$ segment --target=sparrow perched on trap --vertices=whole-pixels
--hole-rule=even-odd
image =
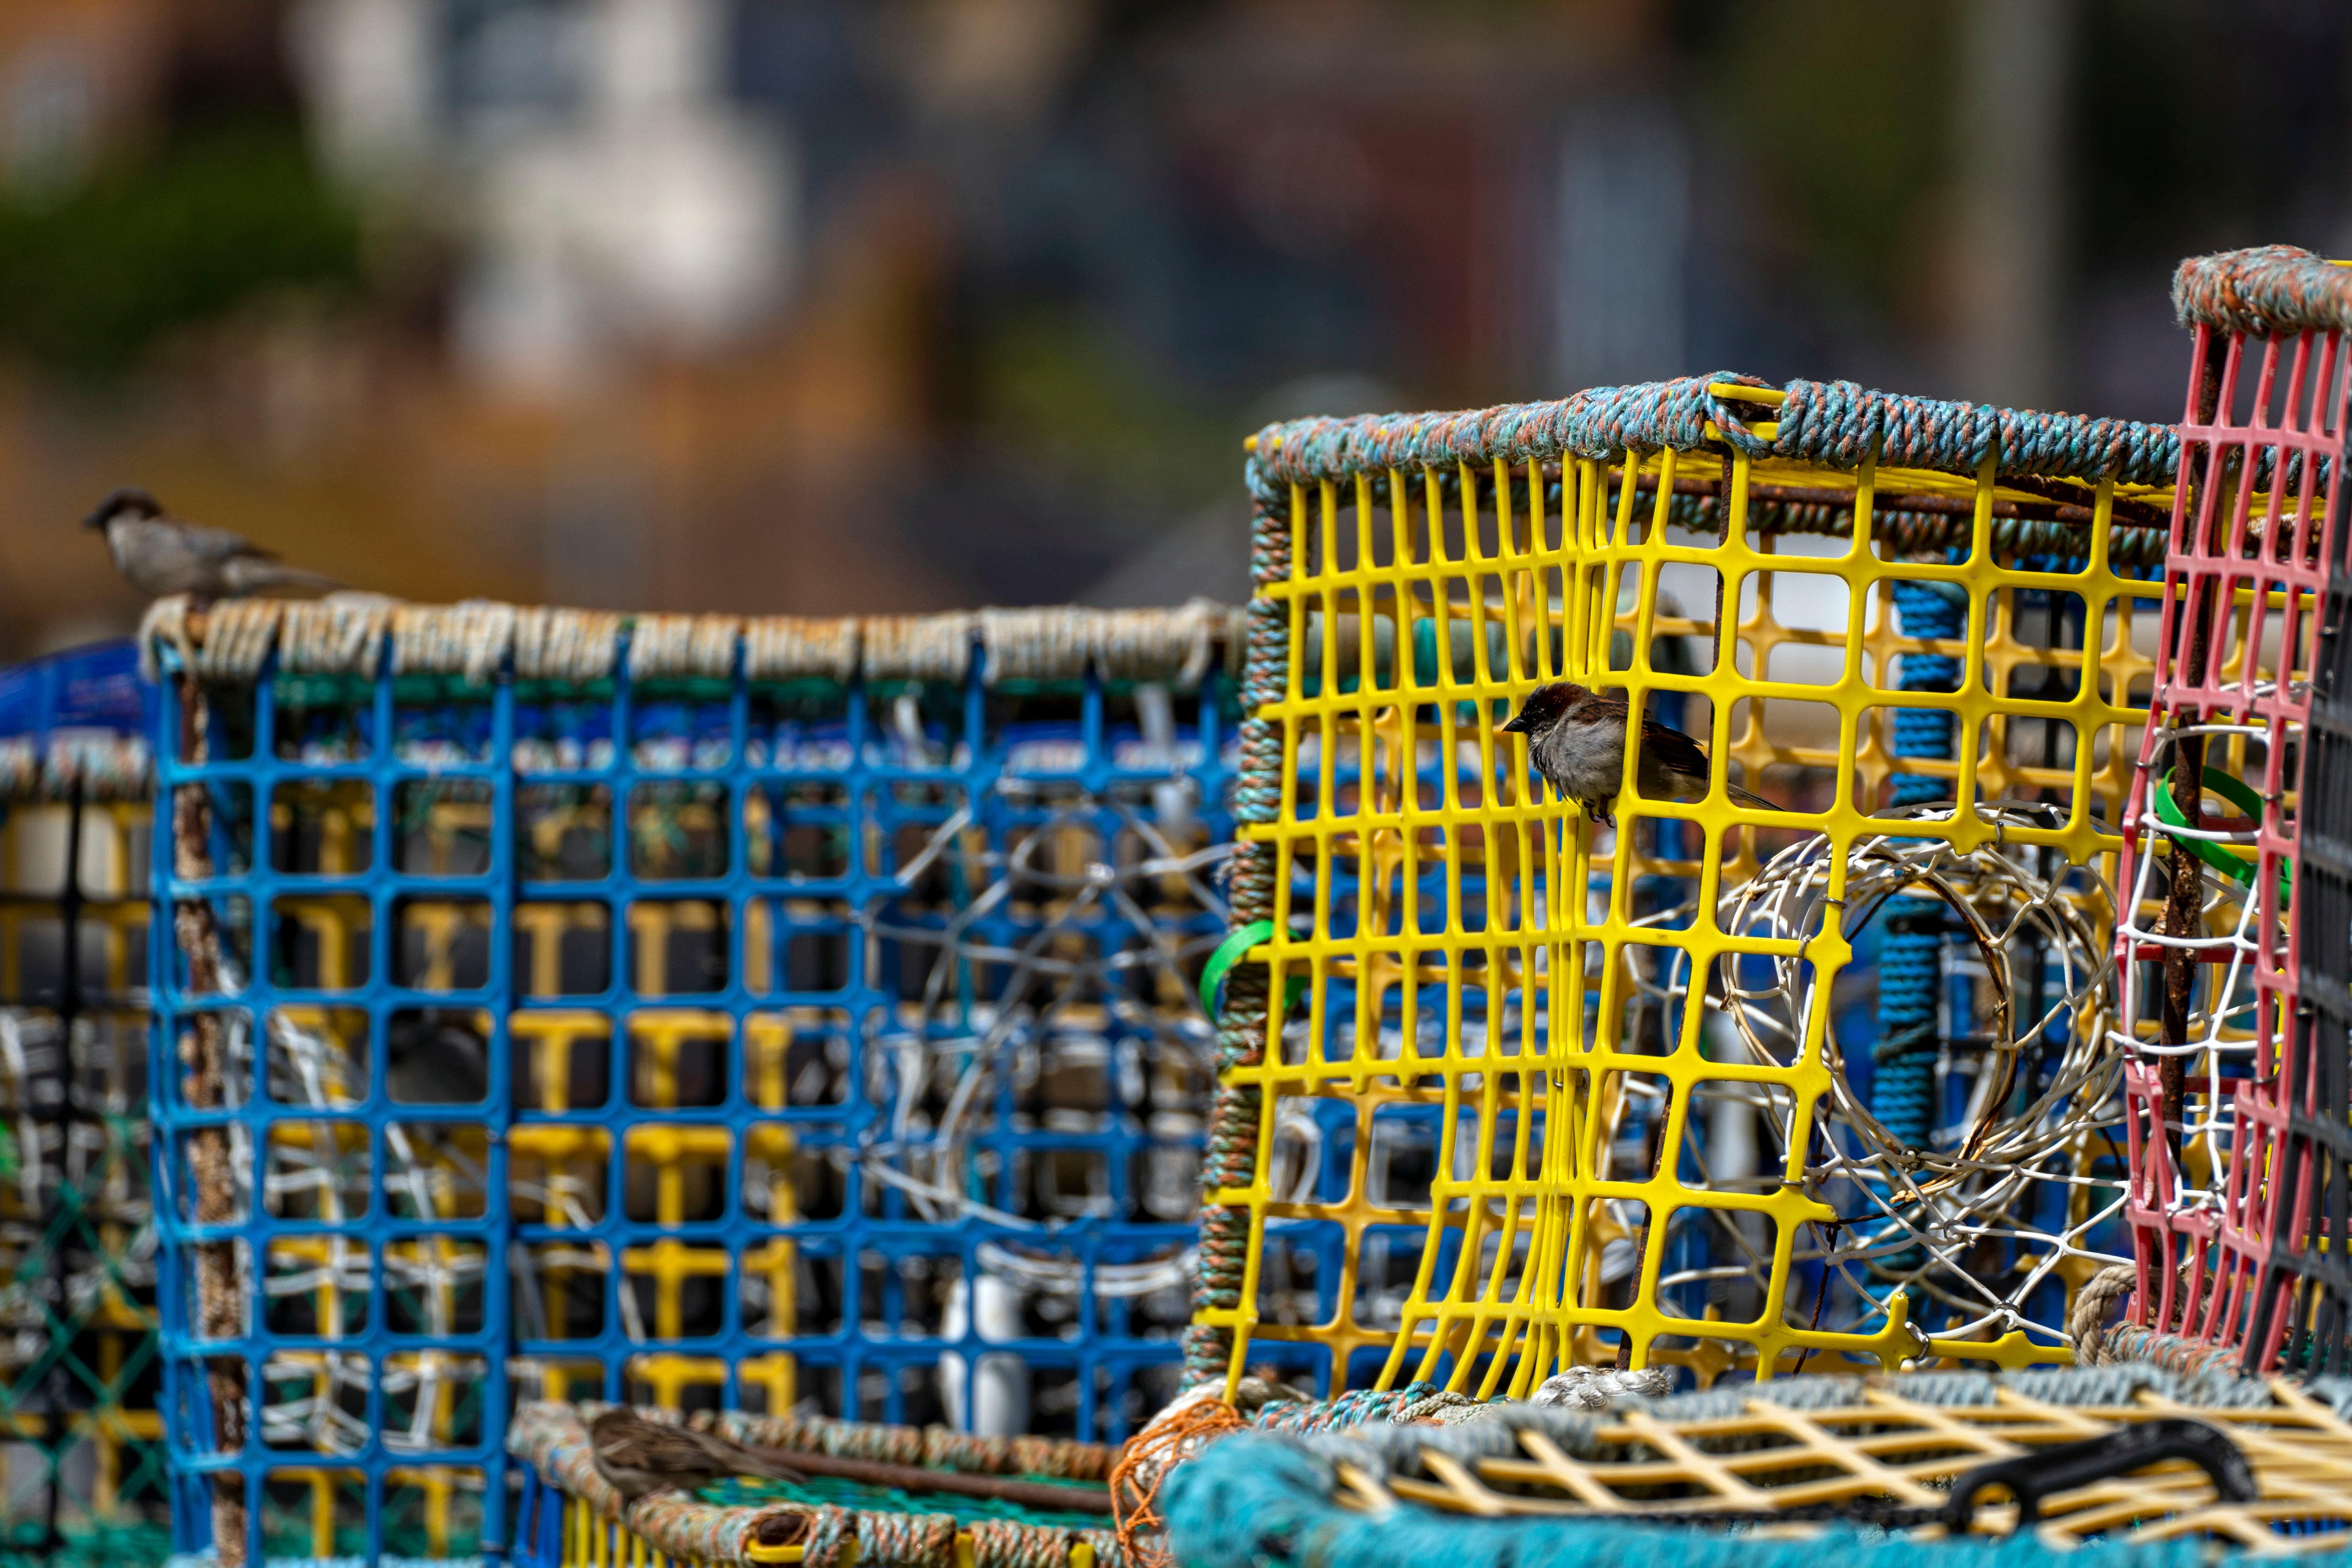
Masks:
[[[326,592],[341,586],[334,580],[280,563],[274,553],[233,532],[187,522],[169,516],[153,496],[142,489],[125,487],[111,491],[84,520],[84,527],[102,531],[117,568],[134,587],[152,599],[183,593],[205,601],[243,596],[277,588]]]
[[[1529,735],[1529,761],[1564,798],[1577,800],[1595,824],[1612,826],[1613,802],[1623,778],[1623,752],[1629,728],[1627,701],[1621,696],[1599,693],[1574,683],[1556,682],[1538,688],[1502,731]],[[1642,721],[1636,780],[1644,798],[1678,800],[1705,795],[1708,785],[1709,758],[1692,738],[1646,717]],[[1727,780],[1727,792],[1740,804],[1767,810],[1781,809],[1768,800]]]
[[[664,1489],[694,1491],[727,1477],[746,1476],[794,1484],[805,1483],[806,1476],[792,1467],[718,1435],[648,1420],[624,1407],[601,1413],[590,1425],[589,1432],[596,1470],[615,1489],[630,1499]]]

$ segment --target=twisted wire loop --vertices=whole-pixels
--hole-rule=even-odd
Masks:
[[[1744,1098],[1765,1115],[1786,1148],[1806,1142],[1802,1180],[1808,1194],[1833,1204],[1842,1217],[1794,1249],[1795,1263],[1821,1263],[1853,1288],[1857,1302],[1884,1302],[1898,1286],[1923,1292],[1957,1315],[1948,1338],[2029,1327],[2063,1340],[2071,1325],[2032,1321],[2023,1307],[2038,1285],[2069,1268],[2123,1260],[2084,1245],[2091,1229],[2122,1211],[2123,1180],[2086,1175],[2084,1148],[2094,1128],[2117,1121],[2121,1058],[2107,1045],[2114,1008],[2114,958],[2099,930],[2104,897],[2077,868],[2045,878],[1997,837],[1970,851],[1901,834],[1898,820],[1944,816],[1945,803],[1891,813],[1890,831],[1859,841],[1847,858],[1839,927],[1849,938],[1877,910],[1915,900],[1959,928],[1983,964],[1992,995],[1987,1036],[1969,1047],[1983,1065],[1956,1142],[1930,1142],[1908,1101],[1867,1103],[1849,1081],[1843,1058],[1831,1052],[1831,1093],[1809,1131],[1791,1096],[1723,1081],[1704,1096]],[[1788,1067],[1801,1055],[1812,1013],[1832,1004],[1801,951],[1828,928],[1833,855],[1828,835],[1814,835],[1781,851],[1750,880],[1723,894],[1717,918],[1727,934],[1788,944],[1787,953],[1727,955],[1706,984],[1706,1000],[1728,1019],[1747,1057],[1758,1065]],[[2055,966],[2054,1000],[2037,1016],[2021,1016],[2011,954],[2039,941]],[[2066,1042],[2031,1103],[2011,1106],[2023,1052],[2063,1026]],[[2014,1240],[2028,1259],[2012,1279],[1981,1279],[1966,1255],[1987,1239]],[[1980,803],[1977,816],[1996,827],[2042,826],[2042,807]],[[1679,970],[1666,977],[1660,994],[1686,998],[1689,977]],[[1686,904],[1651,919],[1671,924],[1690,912]],[[1882,987],[1896,977],[1882,959]]]
[[[854,617],[765,616],[750,618],[743,623],[743,653],[745,679],[760,682],[810,678],[829,679],[845,685],[856,678],[860,666],[860,621]]]
[[[1713,395],[1713,384],[1769,385],[1759,378],[1725,373],[1664,382],[1591,389],[1559,400],[1462,412],[1305,419],[1270,426],[1259,433],[1249,471],[1253,494],[1262,506],[1279,500],[1286,486],[1395,469],[1427,469],[1470,464],[1540,462],[1561,458],[1607,458],[1628,450],[1696,450],[1706,443],[1711,422],[1724,444],[1753,458],[1780,458],[1855,469],[1878,442],[1882,466],[1973,474],[1988,454],[1998,450],[1998,472],[2009,476],[2107,477],[2125,484],[2169,484],[2179,463],[2179,435],[2168,426],[1906,396],[1870,390],[1850,382],[1790,381],[1771,437],[1758,435],[1759,409]]]
[[[582,683],[610,679],[616,665],[623,616],[614,612],[529,606],[518,611],[514,629],[513,654],[517,679]]]
[[[1250,1217],[1247,1206],[1217,1201],[1223,1190],[1247,1188],[1256,1169],[1263,1091],[1257,1085],[1232,1082],[1232,1069],[1262,1062],[1274,1020],[1271,977],[1265,965],[1243,963],[1231,970],[1215,1024],[1215,1089],[1201,1174],[1199,1266],[1193,1291],[1194,1321],[1184,1331],[1183,1375],[1187,1387],[1229,1376],[1234,1342],[1233,1324],[1201,1321],[1203,1312],[1239,1313],[1249,1252]],[[1278,860],[1277,845],[1259,832],[1279,819],[1284,763],[1282,726],[1259,713],[1282,697],[1288,684],[1288,621],[1283,605],[1262,591],[1290,575],[1292,555],[1286,489],[1266,477],[1264,443],[1247,467],[1251,490],[1258,498],[1252,526],[1252,599],[1246,608],[1247,641],[1240,678],[1239,769],[1235,787],[1236,848],[1227,874],[1232,928],[1237,930],[1274,916]]]
[[[141,736],[57,734],[44,742],[28,735],[0,740],[0,804],[62,801],[70,799],[78,784],[85,802],[135,802],[149,799],[153,792],[153,758],[148,742]]]
[[[801,1542],[809,1564],[838,1564],[845,1546],[855,1543],[856,1563],[888,1568],[953,1568],[959,1525],[954,1513],[857,1510],[827,1503],[719,1504],[674,1490],[625,1499],[597,1468],[586,1423],[613,1406],[598,1402],[525,1401],[508,1428],[507,1452],[532,1467],[548,1485],[578,1499],[672,1558],[712,1563],[748,1563],[751,1545],[782,1527]],[[975,1438],[941,1428],[917,1429],[821,1417],[768,1416],[738,1411],[698,1412],[688,1418],[666,1410],[638,1409],[642,1418],[716,1432],[745,1444],[939,1468],[1099,1479],[1108,1472],[1111,1453],[1104,1446],[1045,1438]],[[1124,1557],[1112,1532],[984,1518],[969,1525],[976,1568],[1062,1568],[1075,1542],[1089,1542],[1105,1568],[1124,1568]],[[969,1462],[940,1468],[928,1458],[932,1452],[949,1452]]]
[[[2267,245],[2185,259],[2176,270],[2171,300],[2182,326],[2206,326],[2223,332],[2264,338],[2307,331],[2333,331],[2352,329],[2352,274],[2305,249],[2290,245]]]

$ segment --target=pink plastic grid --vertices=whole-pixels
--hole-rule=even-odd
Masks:
[[[2276,1239],[2299,1251],[2313,1191],[2311,1154],[2289,1139],[2284,1046],[2296,1010],[2297,953],[2290,892],[2297,820],[2286,795],[2296,788],[2331,526],[2340,499],[2347,385],[2345,333],[2333,330],[2260,333],[2196,324],[2150,720],[2125,819],[2117,960],[2126,975],[2124,1028],[2138,1057],[2126,1070],[2129,1177],[2126,1205],[2138,1275],[2130,1321],[2196,1342],[2242,1349],[2249,1371],[2274,1367],[2293,1316],[2294,1276],[2266,1270]],[[2172,845],[2150,809],[2149,784],[2179,752],[2178,728],[2218,726],[2259,731],[2263,742],[2260,819],[2221,821],[2202,817],[2188,787],[2174,788],[2191,824],[2250,837],[2256,853],[2250,911],[2234,940],[2153,936],[2135,901],[2144,856],[2169,856]],[[2134,1015],[2158,1015],[2166,957],[2205,966],[2208,1016],[2221,1007],[2224,989],[2249,988],[2253,995],[2238,1055],[2251,1076],[2221,1077],[2221,1050],[2207,1048],[2204,1075],[2185,1071],[2195,1051],[2170,1056],[2183,1068],[2168,1090],[2162,1056],[2147,1052]],[[2231,1121],[2214,1180],[2195,1188],[2183,1181],[2182,1109],[2193,1090],[2216,1115],[2226,1089]],[[2225,761],[2243,757],[2243,738],[2212,734]]]

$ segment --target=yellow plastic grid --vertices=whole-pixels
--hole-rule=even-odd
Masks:
[[[1837,1216],[1803,1190],[1802,1152],[1832,1071],[1822,1058],[1827,1009],[1812,1008],[1801,1055],[1780,1067],[1710,1062],[1702,1051],[1700,1008],[1687,1008],[1670,1056],[1630,1053],[1621,1034],[1635,949],[1675,949],[1703,976],[1725,952],[1795,953],[1800,943],[1732,936],[1711,919],[1720,893],[1756,870],[1761,835],[1828,834],[1835,903],[1845,858],[1898,771],[1951,778],[1964,804],[2032,786],[2066,808],[2063,826],[2006,834],[2111,876],[2150,665],[2154,585],[2117,575],[2107,559],[2116,498],[2153,492],[2105,481],[2066,492],[2094,511],[2081,570],[2035,573],[1995,559],[1992,507],[2048,495],[1996,482],[1995,455],[1971,477],[1661,451],[1562,464],[1562,505],[1548,513],[1544,471],[1496,463],[1488,476],[1461,468],[1457,507],[1431,470],[1309,484],[1290,489],[1288,579],[1259,585],[1287,616],[1288,689],[1255,714],[1279,724],[1284,771],[1278,818],[1241,831],[1276,848],[1275,935],[1250,955],[1274,964],[1274,995],[1295,975],[1309,981],[1306,1040],[1324,1040],[1334,981],[1359,991],[1352,1047],[1335,1060],[1278,1040],[1225,1082],[1261,1092],[1255,1180],[1208,1195],[1249,1215],[1241,1303],[1203,1308],[1198,1322],[1232,1331],[1235,1376],[1256,1338],[1328,1346],[1338,1390],[1360,1350],[1385,1348],[1379,1385],[1435,1376],[1455,1388],[1524,1395],[1556,1365],[1605,1359],[1602,1328],[1630,1335],[1632,1362],[1687,1361],[1702,1379],[1742,1361],[1766,1377],[1811,1353],[1815,1370],[1848,1354],[1891,1367],[1923,1352],[2013,1363],[2065,1357],[2011,1333],[1992,1343],[1937,1339],[1906,1323],[1901,1297],[1877,1332],[1830,1333],[1780,1319],[1799,1227]],[[1653,693],[1683,692],[1696,705],[1688,728],[1757,788],[1780,766],[1826,770],[1819,809],[1768,816],[1732,804],[1718,784],[1701,804],[1642,801],[1628,778],[1612,840],[1529,778],[1524,743],[1498,734],[1500,720],[1538,684],[1562,678],[1623,693],[1638,712]],[[1740,1080],[1793,1095],[1800,1110],[1781,1184],[1766,1194],[1709,1191],[1683,1184],[1669,1160],[1644,1180],[1611,1176],[1607,1148],[1628,1074],[1668,1080],[1664,1147],[1680,1148],[1695,1087]],[[1759,1215],[1772,1227],[1765,1315],[1744,1324],[1668,1316],[1658,1305],[1666,1217],[1685,1206]],[[1319,1095],[1354,1104],[1354,1177],[1342,1202],[1284,1203],[1268,1177],[1285,1100]],[[1331,1220],[1344,1231],[1332,1311],[1318,1321],[1269,1321],[1261,1297],[1270,1218]],[[1443,1107],[1431,1206],[1420,1216],[1373,1207],[1366,1171],[1381,1110],[1408,1103]],[[1769,481],[1851,493],[1856,521],[1843,550],[1798,559],[1748,522],[1751,486]],[[1973,521],[1963,563],[1905,559],[1872,533],[1879,495],[1964,498]],[[1365,1227],[1419,1219],[1428,1229],[1400,1331],[1360,1321],[1357,1305]],[[1969,636],[1958,642],[1908,639],[1895,630],[1891,589],[1901,579],[1951,584],[1968,595]],[[2013,595],[2025,587],[2079,595],[2093,633],[2084,650],[2048,652],[2019,639]],[[1867,614],[1828,634],[1778,624],[1777,580],[1795,571],[1832,578]],[[1660,608],[1659,574],[1671,564],[1719,572],[1725,603],[1754,603],[1725,644],[1713,619],[1674,617]],[[1632,1303],[1607,1306],[1599,1276],[1611,1199],[1641,1204],[1649,1219]],[[1894,758],[1886,742],[1898,705],[1956,713],[1955,763]],[[1718,543],[1668,526],[1675,480],[1721,477],[1728,488],[1727,536]],[[1686,931],[1634,922],[1631,889],[1651,874],[1695,879],[1698,916]],[[1443,997],[1442,1053],[1419,1056],[1408,1076],[1381,1048],[1379,1019],[1395,991],[1406,1051],[1421,1034],[1422,985]],[[1404,701],[1377,650],[1404,647],[1425,618],[1440,648],[1469,648],[1469,675],[1442,657]],[[1966,670],[1956,693],[1900,690],[1896,656],[1914,649],[1958,658]],[[2072,765],[2047,769],[2012,756],[2011,729],[2038,719],[2073,731]],[[1809,642],[1839,651],[1837,678],[1816,684],[1769,679],[1776,647]],[[1652,662],[1657,637],[1702,637],[1717,651],[1713,672],[1675,675]],[[1834,709],[1835,744],[1799,744],[1769,710],[1794,701]],[[2043,701],[2018,691],[2019,674],[2055,664],[2082,673],[2073,699]],[[1853,956],[1847,933],[1831,929],[1801,944],[1824,986]],[[1964,810],[1916,829],[1967,851],[1996,832]],[[1690,822],[1705,842],[1697,859],[1657,858],[1654,823]],[[1334,867],[1352,872],[1363,901],[1349,935],[1332,936]],[[1423,935],[1418,883],[1435,868],[1448,891],[1443,928]],[[1484,872],[1484,929],[1464,921],[1465,872]],[[1717,384],[1716,396],[1777,403],[1778,392]],[[1475,1150],[1456,1151],[1465,1111],[1475,1111]],[[1465,1019],[1487,1026],[1487,1046],[1465,1047]]]
[[[2190,1539],[2273,1556],[2340,1550],[2348,1539],[2343,1500],[2352,1479],[2352,1426],[2292,1384],[2274,1384],[2275,1405],[2226,1409],[2189,1405],[2144,1389],[2125,1402],[2075,1406],[2000,1387],[1983,1404],[1935,1405],[1910,1398],[1899,1384],[1863,1389],[1839,1404],[1793,1409],[1750,1398],[1740,1413],[1693,1419],[1626,1409],[1603,1416],[1592,1435],[1591,1458],[1577,1457],[1539,1431],[1520,1432],[1521,1455],[1465,1460],[1424,1449],[1424,1479],[1393,1472],[1383,1479],[1344,1459],[1335,1466],[1342,1504],[1377,1512],[1405,1501],[1462,1515],[1644,1519],[1704,1526],[1715,1516],[1790,1515],[1759,1527],[1807,1535],[1838,1527],[1801,1512],[1882,1505],[1934,1510],[1947,1502],[1955,1481],[1972,1468],[2160,1420],[2189,1419],[2221,1428],[2246,1455],[2258,1489],[2254,1501],[2221,1502],[2203,1471],[2179,1461],[2072,1488],[2043,1500],[2034,1533],[2044,1547]],[[2018,1529],[2015,1502],[1995,1488],[1971,1521],[1976,1534],[2009,1535]]]

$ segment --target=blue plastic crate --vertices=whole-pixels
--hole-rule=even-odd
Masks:
[[[714,617],[698,654],[679,654],[682,617],[565,622],[604,649],[553,674],[529,624],[490,659],[457,649],[457,611],[413,612],[358,638],[355,667],[324,669],[295,632],[328,610],[292,610],[270,656],[233,668],[198,647],[211,716],[207,761],[165,760],[163,787],[203,792],[208,875],[174,877],[174,824],[161,828],[159,897],[206,911],[238,984],[198,991],[189,953],[159,942],[158,1123],[165,1149],[165,1332],[180,1545],[202,1545],[217,1475],[237,1477],[265,1555],[461,1554],[506,1537],[499,1441],[512,1400],[541,1394],[761,1409],[812,1401],[832,1415],[1118,1440],[1172,1388],[1188,1288],[1208,1032],[1192,987],[1226,924],[1211,880],[1231,827],[1232,729],[1222,673],[1198,668],[1225,631],[1206,610],[1161,616],[1138,654],[1116,614],[934,618],[924,656],[889,662],[911,623],[877,626],[849,679],[761,666]],[[191,1141],[228,1138],[253,1174],[235,1219],[197,1224]],[[195,1332],[198,1253],[221,1241],[242,1248],[239,1331],[207,1341]],[[233,1361],[264,1397],[242,1447],[215,1454],[205,1365]],[[173,1044],[208,1016],[239,1087],[216,1109],[192,1100]],[[424,1081],[459,1083],[476,1038],[481,1067],[458,1104],[404,1103]],[[180,734],[182,688],[165,691],[159,733]]]

